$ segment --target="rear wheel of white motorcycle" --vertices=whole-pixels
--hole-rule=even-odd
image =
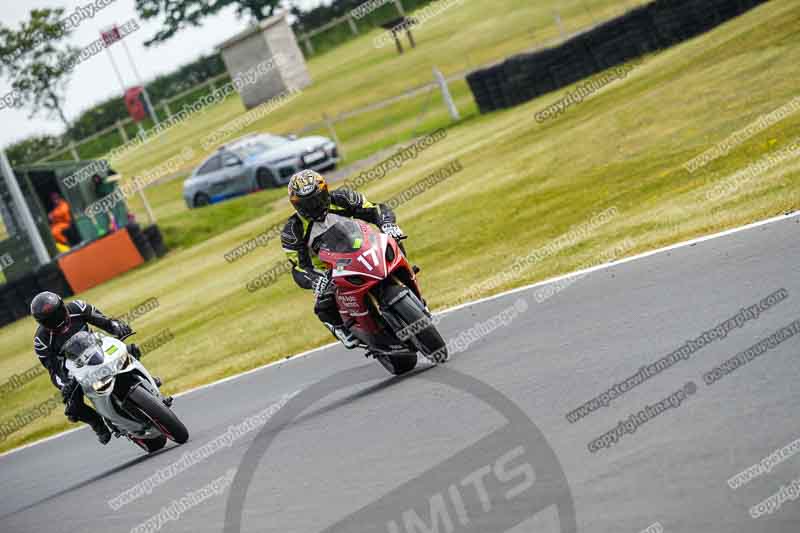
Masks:
[[[392,286],[385,289],[384,297],[391,302],[390,309],[394,312],[395,316],[401,320],[405,327],[427,320],[431,320],[431,315],[427,311],[422,303],[411,290],[403,286]],[[430,360],[439,363],[447,361],[448,357],[446,343],[432,322],[429,326],[417,332],[409,338],[409,342],[423,355]]]
[[[128,397],[128,401],[133,403],[142,413],[147,418],[168,438],[179,444],[185,443],[188,439],[188,431],[184,425],[171,410],[158,399],[153,396],[146,390],[140,386],[131,391]]]

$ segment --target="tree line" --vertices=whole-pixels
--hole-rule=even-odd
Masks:
[[[16,164],[31,163],[67,146],[71,140],[78,141],[113,126],[129,116],[121,93],[89,107],[72,120],[67,119],[63,110],[66,91],[72,72],[63,65],[69,65],[81,51],[67,42],[75,26],[65,22],[70,18],[62,8],[31,9],[29,18],[13,28],[0,24],[0,75],[11,81],[12,90],[7,97],[11,107],[28,109],[30,118],[40,115],[59,120],[65,127],[61,135],[38,134],[30,136],[6,147],[9,158]],[[334,0],[328,5],[323,4],[305,11],[289,0],[136,0],[135,5],[139,17],[144,20],[157,20],[161,22],[160,29],[144,43],[147,47],[166,43],[186,28],[203,24],[204,19],[231,5],[236,6],[237,16],[249,23],[260,21],[274,14],[280,8],[289,8],[293,29],[297,35],[312,31],[358,7],[367,0]],[[226,72],[220,53],[214,53],[200,58],[146,83],[151,100],[158,109],[158,103]],[[315,38],[315,50],[322,53],[354,37],[345,23],[342,28],[334,29]],[[388,2],[356,22],[359,28],[369,29],[398,16],[392,1]],[[401,0],[407,11],[426,4],[432,0]],[[96,149],[105,150],[101,141]]]

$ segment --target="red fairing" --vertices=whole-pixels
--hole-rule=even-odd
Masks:
[[[367,334],[377,334],[380,328],[369,312],[373,309],[368,303],[370,289],[399,271],[404,270],[402,277],[411,280],[413,290],[419,294],[415,276],[410,265],[394,239],[374,229],[371,225],[358,221],[364,237],[359,249],[343,253],[332,252],[328,250],[320,250],[319,258],[331,268],[334,283],[337,289],[336,294],[337,305],[344,322],[355,321],[351,329],[360,329]],[[388,255],[391,261],[387,261],[387,249],[391,250]]]

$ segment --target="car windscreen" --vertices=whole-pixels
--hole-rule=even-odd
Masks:
[[[265,145],[267,149],[273,149],[282,146],[290,141],[285,137],[274,135],[265,135],[258,137],[258,143]]]
[[[262,135],[244,144],[231,147],[230,150],[234,152],[243,159],[260,154],[279,147],[290,141],[287,138],[274,135]]]
[[[269,149],[267,145],[263,143],[252,143],[250,144],[244,145],[236,148],[232,151],[242,159],[261,154]]]

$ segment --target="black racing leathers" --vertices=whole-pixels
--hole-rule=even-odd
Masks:
[[[281,234],[282,246],[292,267],[292,272],[295,282],[302,288],[311,290],[314,279],[322,273],[314,269],[322,266],[314,263],[316,258],[312,256],[308,240],[314,222],[305,219],[296,213],[289,218]],[[331,200],[330,213],[359,219],[380,226],[387,223],[396,223],[395,213],[387,206],[383,204],[372,204],[361,193],[346,189],[338,189],[330,192]]]
[[[287,221],[281,234],[282,246],[292,267],[292,276],[299,287],[311,290],[315,278],[324,275],[323,266],[311,249],[309,239],[314,222],[295,214]],[[380,226],[389,223],[396,223],[395,213],[386,204],[372,204],[361,193],[346,189],[338,189],[330,192],[331,200],[330,213],[355,218]],[[315,303],[315,312],[323,322],[334,325],[341,325],[341,318],[337,310],[331,286]]]
[[[77,332],[89,330],[89,325],[96,326],[112,334],[112,321],[93,306],[81,300],[65,303],[69,317],[69,324],[65,332],[58,332],[39,326],[34,337],[34,346],[35,352],[41,364],[48,370],[52,383],[60,390],[68,383],[69,377],[65,369],[62,351],[64,344]],[[102,421],[99,415],[90,407],[83,402],[82,390],[78,386],[72,396],[72,401],[67,403],[65,414],[69,417],[85,422],[93,427]]]

